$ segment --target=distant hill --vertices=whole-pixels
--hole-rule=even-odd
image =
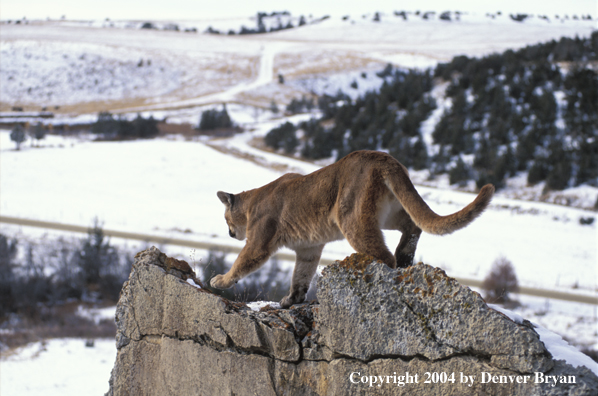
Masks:
[[[385,80],[379,90],[369,92],[353,100],[341,91],[335,96],[323,95],[318,101],[322,116],[292,127],[286,126],[272,130],[266,138],[267,145],[291,152],[298,151],[304,158],[319,159],[334,156],[337,160],[353,151],[363,149],[384,149],[411,169],[430,169],[432,176],[448,173],[451,185],[475,180],[478,187],[489,182],[500,188],[508,178],[519,172],[527,172],[527,182],[532,185],[545,180],[547,190],[558,190],[582,184],[598,186],[598,31],[587,38],[567,38],[478,58],[458,56],[448,63],[440,64],[433,70],[421,71],[396,69],[389,65],[377,75]],[[308,107],[295,100],[288,110],[295,112]],[[421,128],[425,120],[428,128]]]

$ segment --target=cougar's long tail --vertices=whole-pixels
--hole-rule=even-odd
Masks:
[[[399,201],[416,225],[424,231],[431,234],[442,235],[448,234],[465,227],[478,217],[488,206],[496,188],[491,184],[484,185],[475,199],[475,200],[458,212],[449,215],[443,216],[438,215],[426,204],[413,185],[405,170],[402,167],[385,175],[385,180],[388,187],[392,190]]]

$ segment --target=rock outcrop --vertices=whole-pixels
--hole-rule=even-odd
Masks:
[[[195,276],[186,263],[168,257],[154,248],[138,253],[129,279],[123,287],[116,313],[118,354],[110,380],[109,395],[404,395],[595,395],[598,391],[598,377],[585,367],[575,367],[552,358],[529,322],[517,323],[486,305],[480,296],[446,275],[442,270],[421,264],[405,269],[393,270],[358,254],[327,267],[318,283],[318,303],[306,303],[282,310],[267,306],[258,311],[251,310],[247,305],[226,300],[194,285]]]

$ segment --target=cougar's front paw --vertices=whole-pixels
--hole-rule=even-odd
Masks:
[[[211,287],[219,289],[226,289],[230,287],[235,283],[231,281],[227,281],[225,276],[223,275],[216,275],[211,279],[210,283]]]
[[[285,297],[280,301],[281,308],[288,308],[295,304],[298,304],[303,302],[305,297],[301,298],[297,298],[297,296],[290,295]]]

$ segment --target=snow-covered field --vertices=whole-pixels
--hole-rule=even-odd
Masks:
[[[230,239],[223,218],[223,208],[215,194],[219,190],[235,193],[261,186],[278,177],[283,173],[214,149],[202,140],[186,141],[180,138],[122,142],[97,142],[49,136],[44,148],[26,148],[16,152],[6,130],[0,133],[0,165],[3,174],[0,183],[0,210],[2,215],[86,226],[97,216],[107,229],[171,236],[166,230],[190,230],[192,233],[181,233],[180,237],[241,247],[243,243]],[[487,274],[494,260],[504,255],[514,263],[521,285],[548,288],[576,288],[592,292],[596,291],[596,225],[580,225],[580,217],[594,217],[593,213],[577,209],[498,197],[484,215],[469,227],[451,236],[441,237],[423,235],[415,258],[446,269],[450,275],[481,279]],[[257,130],[238,135],[232,139],[211,142],[262,158],[264,163],[288,165],[283,171],[293,170],[307,173],[317,169],[316,165],[260,151],[247,145],[247,141],[261,132]],[[455,212],[475,198],[472,194],[418,186],[420,193],[438,213],[445,214]],[[347,242],[334,242],[326,248],[324,256],[332,258],[343,257],[353,251]],[[397,246],[400,233],[389,231],[386,235],[388,246]]]
[[[99,339],[95,340],[93,347],[86,347],[84,339],[52,339],[44,342],[35,342],[15,351],[10,355],[2,358],[0,362],[0,393],[4,396],[28,396],[45,395],[49,396],[88,395],[102,395],[108,391],[108,381],[116,356],[115,340]]]
[[[28,25],[2,24],[0,32],[0,111],[19,104],[32,111],[46,106],[58,115],[52,122],[83,123],[93,119],[100,109],[134,115],[138,110],[172,122],[197,123],[203,106],[227,101],[232,118],[249,131],[225,140],[187,139],[177,136],[144,141],[95,143],[90,136],[61,137],[49,134],[38,149],[27,142],[20,152],[15,151],[7,130],[0,130],[0,215],[89,226],[97,216],[106,229],[152,234],[240,247],[242,243],[229,238],[216,190],[236,193],[263,185],[288,171],[309,173],[320,166],[256,149],[252,142],[282,121],[266,110],[274,99],[281,108],[292,98],[312,92],[335,93],[340,87],[354,96],[381,83],[374,74],[389,62],[397,66],[425,68],[460,54],[476,56],[567,36],[588,36],[596,26],[596,10],[591,10],[593,21],[556,18],[546,21],[535,17],[519,24],[493,6],[494,18],[482,12],[464,14],[456,21],[440,21],[437,14],[426,21],[411,15],[406,21],[386,12],[379,22],[372,22],[372,14],[353,13],[344,20],[341,15],[302,28],[255,36],[229,36],[137,29],[138,25],[124,22],[31,21]],[[468,228],[446,237],[422,236],[415,259],[443,268],[451,276],[484,279],[495,259],[504,256],[512,262],[521,285],[594,295],[598,292],[598,245],[597,224],[580,225],[579,218],[597,217],[596,213],[569,207],[518,200],[523,183],[513,179],[509,188],[497,195],[488,211]],[[116,351],[113,340],[96,340],[95,348],[85,348],[84,341],[59,339],[27,346],[0,360],[0,395],[67,394],[104,394]],[[598,347],[596,306],[518,295],[521,306],[515,312],[579,345]],[[471,201],[475,195],[449,189],[443,182],[416,188],[434,210],[441,214],[453,213]],[[255,20],[231,18],[209,21],[171,20],[183,27],[230,29],[255,24]],[[50,239],[68,234],[0,224],[1,234]],[[340,259],[353,251],[345,241],[328,244],[323,257]],[[191,262],[202,256],[203,252],[166,246],[167,253]],[[591,204],[596,200],[595,188],[568,192]],[[386,239],[392,250],[399,241],[399,233],[387,232]],[[142,242],[115,240],[112,243],[142,248]],[[285,85],[277,84],[277,74],[285,75]],[[415,179],[424,183],[426,174],[413,174]],[[527,190],[525,200],[537,196]],[[359,88],[348,88],[356,80]]]

